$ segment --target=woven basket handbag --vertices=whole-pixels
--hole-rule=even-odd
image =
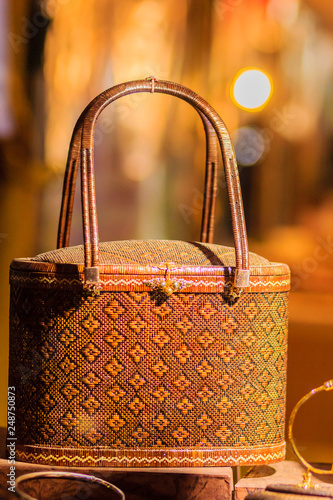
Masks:
[[[11,298],[10,315],[10,388],[16,392],[16,460],[68,466],[153,467],[226,466],[269,463],[283,459],[285,451],[284,430],[289,272],[287,265],[271,263],[264,258],[249,252],[236,161],[228,133],[222,120],[209,104],[192,91],[180,85],[151,78],[117,85],[97,96],[82,113],[73,132],[64,183],[57,249],[34,257],[13,260],[10,269]],[[94,184],[93,140],[96,120],[103,109],[118,98],[136,92],[160,92],[180,98],[194,107],[203,121],[207,144],[205,194],[200,242],[157,240],[99,242]],[[234,248],[212,244],[217,160],[219,149],[222,153],[233,229]],[[84,245],[68,247],[76,176],[80,167]]]

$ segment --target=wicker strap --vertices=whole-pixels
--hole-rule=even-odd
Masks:
[[[210,122],[218,138],[222,154],[231,214],[236,257],[235,287],[248,287],[249,272],[248,247],[242,199],[236,162],[229,135],[223,121],[210,105],[199,96],[187,88],[170,82],[138,80],[117,85],[97,96],[87,107],[78,121],[74,134],[81,135],[81,188],[83,223],[86,276],[87,282],[95,283],[99,281],[98,270],[98,231],[96,207],[94,169],[93,164],[94,131],[97,118],[104,108],[122,96],[138,92],[152,92],[152,87],[155,92],[170,94],[188,102],[204,117]],[[64,188],[64,194],[68,186],[75,181],[77,167],[70,170]],[[72,146],[71,160],[76,165],[78,161],[77,157],[80,147],[76,142]],[[206,194],[209,190],[209,182],[212,189],[213,184],[211,169],[206,183]],[[214,220],[212,203],[208,219],[208,225],[212,226]],[[68,215],[71,211],[73,206],[67,205],[64,209]],[[60,240],[65,231],[60,227]],[[212,195],[209,200],[214,200]]]
[[[206,137],[206,169],[204,193],[201,228],[200,241],[204,243],[212,243],[214,235],[214,216],[217,188],[217,176],[218,158],[219,154],[217,138],[214,129],[209,121],[201,112],[197,110],[203,123]],[[80,157],[82,126],[86,110],[80,116],[74,129],[69,150],[64,181],[57,241],[57,248],[61,248],[69,246],[70,231],[77,174],[80,162]]]

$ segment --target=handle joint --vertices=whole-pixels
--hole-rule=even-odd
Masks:
[[[245,288],[249,286],[250,272],[250,270],[243,269],[237,270],[236,268],[235,273],[235,287],[240,288]]]
[[[151,93],[154,93],[155,89],[155,82],[156,82],[160,81],[154,76],[150,76],[146,78],[147,81],[151,81],[152,86],[151,89]]]
[[[250,270],[237,270],[236,268],[233,282],[229,282],[225,285],[225,289],[224,294],[226,301],[231,305],[235,304],[240,297],[243,293],[245,288],[249,286],[249,282]]]
[[[84,270],[84,287],[87,292],[92,295],[98,295],[100,294],[101,284],[99,276],[99,269],[98,265],[93,267],[86,267]]]

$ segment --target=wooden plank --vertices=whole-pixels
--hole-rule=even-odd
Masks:
[[[149,500],[187,499],[206,500],[210,499],[221,500],[232,500],[232,469],[219,467],[195,468],[170,468],[132,469],[90,468],[62,468],[16,462],[15,467],[16,478],[25,473],[46,471],[50,470],[78,472],[83,474],[94,475],[112,483],[120,488],[126,494],[126,500],[151,499]],[[81,483],[72,480],[52,479],[40,479],[26,483],[25,491],[41,499],[46,498],[50,500],[58,498],[60,493],[66,490],[67,494],[76,494],[78,498],[84,498],[95,499],[110,499],[110,491],[98,486]],[[0,485],[5,488],[9,469],[7,460],[0,459]]]
[[[269,484],[299,485],[302,481],[305,470],[303,466],[297,462],[293,461],[284,461],[276,464],[259,466],[255,466],[249,469],[249,470],[243,478],[239,480],[235,486],[235,493],[234,500],[244,500],[247,494],[255,491],[265,489]],[[323,475],[313,475],[313,482],[327,488],[331,488],[333,493],[333,476]]]

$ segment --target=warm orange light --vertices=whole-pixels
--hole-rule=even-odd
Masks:
[[[240,108],[250,112],[254,112],[259,111],[264,108],[270,99],[273,91],[272,81],[269,75],[261,69],[255,68],[244,68],[238,72],[233,81],[230,90],[231,99]]]

